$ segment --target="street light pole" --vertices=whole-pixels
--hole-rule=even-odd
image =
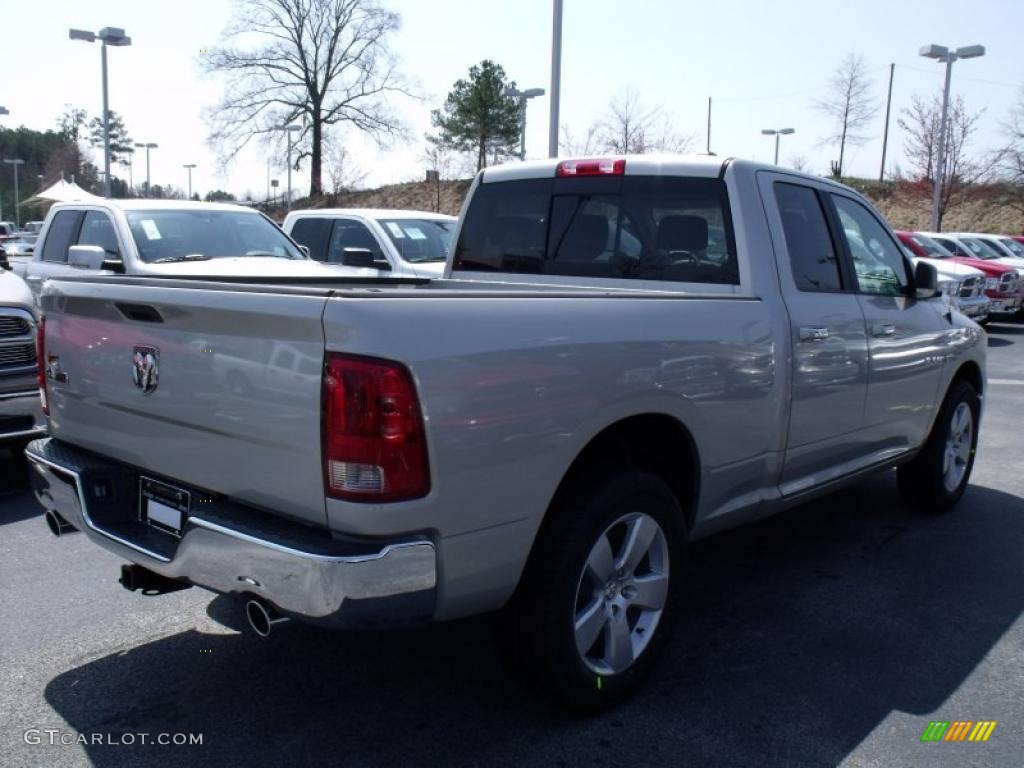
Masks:
[[[286,131],[287,145],[287,160],[288,164],[287,175],[287,199],[286,210],[291,211],[292,195],[292,165],[291,161],[292,151],[292,134],[303,129],[299,125],[287,125],[282,128]]]
[[[145,197],[149,198],[151,189],[150,184],[150,150],[153,149],[158,148],[159,144],[150,142],[148,143],[135,143],[134,147],[141,148],[145,148],[146,152],[146,180]]]
[[[4,116],[10,114],[8,109],[4,106],[0,106],[0,116]],[[2,197],[0,197],[0,220],[2,220]]]
[[[545,90],[541,88],[534,88],[523,91],[513,88],[506,89],[506,95],[517,100],[519,113],[520,127],[520,147],[519,156],[521,161],[526,160],[526,115],[527,103],[529,99],[541,96],[545,94]]]
[[[96,34],[89,31],[69,29],[69,38],[73,40],[81,40],[89,42],[101,41],[102,87],[103,118],[104,162],[104,197],[111,198],[109,109],[108,102],[107,45],[123,47],[131,45],[131,38],[125,35],[124,29],[109,27],[105,27]]]
[[[946,64],[945,78],[939,134],[937,143],[936,164],[933,173],[933,193],[931,219],[931,231],[940,232],[940,204],[944,173],[948,114],[948,106],[950,90],[952,65],[957,59],[979,57],[985,55],[985,48],[981,45],[966,46],[951,50],[947,47],[933,44],[920,48],[919,54]]]
[[[184,164],[183,167],[187,169],[188,175],[188,194],[187,199],[191,200],[192,196],[192,171],[196,166],[196,164]]]
[[[791,128],[784,128],[780,129],[762,129],[762,135],[775,135],[774,164],[778,166],[779,155],[780,135],[789,135],[795,133],[795,129]]]
[[[554,158],[558,156],[558,147],[560,96],[561,54],[563,0],[553,0],[552,62],[551,67],[551,95],[549,133],[549,157]]]
[[[9,159],[6,158],[2,161],[13,166],[14,176],[15,210],[16,225],[20,230],[19,190],[18,179],[18,166],[24,163],[24,160],[19,158]]]

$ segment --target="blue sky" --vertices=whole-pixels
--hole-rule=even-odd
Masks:
[[[803,156],[813,172],[824,173],[837,150],[819,145],[829,126],[811,107],[812,98],[824,94],[827,78],[849,50],[864,56],[879,104],[883,108],[890,62],[896,62],[890,142],[890,161],[901,163],[903,136],[894,119],[914,94],[928,95],[942,86],[942,66],[916,54],[921,44],[986,45],[987,56],[955,64],[953,87],[974,111],[985,108],[975,146],[980,151],[999,145],[1001,124],[1024,84],[1021,0],[902,0],[822,3],[802,0],[689,2],[681,0],[565,0],[561,121],[577,133],[602,116],[612,98],[632,86],[647,106],[663,108],[679,133],[696,134],[694,150],[704,151],[707,97],[714,98],[711,147],[715,153],[771,160],[773,139],[759,135],[763,127],[794,127],[797,133],[782,138],[781,164]],[[67,28],[123,27],[133,39],[132,47],[110,50],[111,108],[122,113],[134,140],[160,143],[152,156],[152,182],[185,187],[184,163],[197,163],[192,186],[202,191],[217,187],[262,196],[266,187],[268,150],[254,147],[223,172],[207,144],[203,110],[217,101],[221,85],[198,74],[200,50],[217,45],[235,6],[230,0],[177,0],[172,4],[116,0],[36,0],[6,14],[20,33],[5,35],[0,68],[0,102],[12,112],[0,125],[48,129],[68,102],[98,115],[100,104],[99,46],[67,40]],[[401,14],[404,25],[392,42],[406,74],[423,94],[422,100],[400,98],[395,105],[407,123],[411,141],[380,149],[354,135],[343,138],[368,185],[423,178],[423,133],[429,129],[429,110],[441,104],[453,82],[483,57],[498,60],[521,87],[550,87],[551,0],[385,0],[385,5]],[[856,175],[878,176],[884,110],[880,110],[867,143],[849,150],[847,168]],[[528,156],[546,155],[549,100],[546,96],[529,102]],[[284,180],[284,158],[274,155],[273,175]],[[296,189],[308,187],[306,171],[294,175]],[[135,162],[136,183],[145,163]]]

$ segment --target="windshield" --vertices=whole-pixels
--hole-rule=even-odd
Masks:
[[[1024,258],[1024,246],[1011,238],[998,238],[998,242],[1005,248],[1011,252],[1015,257]]]
[[[205,210],[160,210],[130,211],[125,214],[142,260],[149,263],[200,260],[228,257],[255,256],[296,259],[304,259],[303,255],[291,241],[264,216],[256,212]]]
[[[403,259],[412,263],[437,262],[446,260],[454,229],[454,222],[445,220],[427,219],[377,219],[379,223]]]
[[[1004,258],[1004,254],[998,252],[993,248],[977,238],[959,238],[967,250],[969,250],[974,257],[988,260],[1000,258]]]
[[[923,250],[928,257],[935,258],[949,258],[952,254],[940,245],[934,240],[926,236],[915,234],[910,239]]]

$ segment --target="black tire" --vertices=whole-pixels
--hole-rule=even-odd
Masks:
[[[541,530],[518,590],[506,613],[506,638],[511,641],[510,650],[521,681],[577,711],[594,712],[614,705],[633,692],[649,672],[666,643],[677,616],[686,534],[682,510],[672,489],[654,473],[634,469],[586,484],[588,488],[566,494],[554,504]],[[590,571],[583,577],[589,554],[599,541],[612,542],[621,525],[624,533],[643,516],[656,522],[662,532],[636,569],[638,579],[660,579],[667,569],[668,581],[663,608],[655,623],[646,624],[654,615],[634,606],[616,610],[614,599],[627,599],[629,586],[612,587],[613,596],[592,587]],[[634,636],[643,646],[630,665],[621,671],[598,674],[578,649],[574,620],[578,615],[580,598],[618,618],[619,626],[633,626],[628,635],[631,650]],[[611,617],[594,644],[595,648],[611,641],[605,633],[611,631]],[[612,544],[609,550],[614,556],[626,550]],[[665,562],[667,552],[667,568],[652,565],[657,561]],[[622,570],[611,575],[622,578]],[[637,624],[628,623],[630,614]],[[642,522],[650,530],[648,519]]]
[[[958,503],[968,485],[976,453],[980,408],[980,402],[976,389],[968,382],[959,378],[953,382],[940,409],[928,438],[920,453],[911,461],[898,468],[898,487],[904,502],[919,512],[937,514],[948,511]],[[961,404],[966,404],[971,414],[971,434],[969,440],[969,452],[965,460],[962,478],[953,488],[948,487],[944,478],[945,455],[955,415]]]

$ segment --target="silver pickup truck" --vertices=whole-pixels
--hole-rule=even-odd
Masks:
[[[937,294],[935,270],[923,262],[913,269],[883,219],[855,192],[823,179],[747,162],[707,157],[637,157],[520,164],[483,170],[470,190],[443,279],[282,279],[272,283],[109,277],[49,281],[43,290],[45,387],[52,436],[29,445],[35,487],[54,533],[77,529],[126,561],[121,583],[153,593],[193,585],[246,599],[250,621],[261,635],[288,617],[335,627],[451,619],[505,607],[512,655],[537,684],[573,706],[591,710],[618,701],[647,673],[677,617],[685,542],[779,511],[871,472],[898,466],[901,494],[923,511],[940,512],[957,504],[971,474],[985,384],[985,333]],[[246,370],[248,387],[238,393],[226,384],[235,369]]]
[[[46,433],[46,424],[38,392],[36,334],[37,325],[34,302],[31,292],[23,280],[6,269],[0,269],[0,447],[19,449],[21,445]]]

